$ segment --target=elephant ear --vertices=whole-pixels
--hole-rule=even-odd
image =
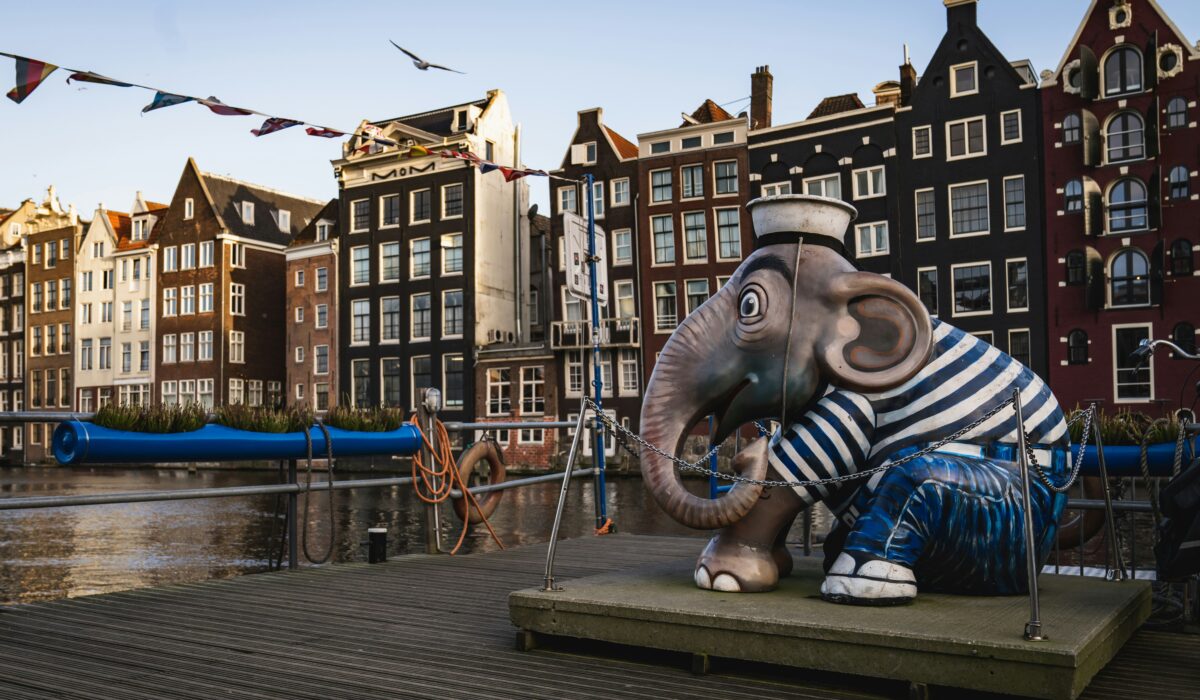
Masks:
[[[932,323],[926,308],[912,292],[895,280],[874,273],[854,272],[841,275],[834,279],[830,291],[833,313],[828,325],[817,342],[816,357],[833,385],[856,391],[877,392],[897,387],[916,375],[926,363],[932,348]]]

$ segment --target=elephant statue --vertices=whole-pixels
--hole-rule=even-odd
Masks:
[[[745,478],[715,500],[694,495],[684,485],[670,460],[644,450],[641,466],[644,482],[659,505],[678,522],[697,529],[719,529],[699,557],[694,580],[700,588],[736,592],[768,592],[793,568],[784,538],[799,511],[822,501],[836,517],[826,542],[821,597],[836,603],[885,605],[911,602],[920,590],[980,594],[1016,594],[1027,590],[1024,509],[1031,508],[1039,563],[1049,552],[1067,498],[1032,479],[1030,504],[1024,502],[1017,456],[1016,416],[1010,405],[997,410],[1019,388],[1030,452],[1050,480],[1064,481],[1070,470],[1068,429],[1059,405],[1045,383],[1029,369],[985,341],[930,316],[921,301],[902,284],[882,275],[858,271],[845,255],[843,237],[856,209],[838,199],[785,194],[749,202],[757,246],[723,288],[681,322],[660,353],[644,398],[641,425],[644,439],[676,454],[691,429],[702,416],[715,415],[717,444],[752,420],[778,420],[780,429],[747,445],[734,459],[734,469]],[[862,478],[816,484],[810,482],[851,475],[908,457],[901,464]],[[927,449],[981,418],[983,422],[968,433],[934,451]],[[760,481],[787,482],[795,486],[764,486]]]

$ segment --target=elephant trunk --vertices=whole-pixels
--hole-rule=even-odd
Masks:
[[[744,375],[731,366],[732,346],[725,348],[719,339],[727,337],[729,317],[736,309],[728,289],[724,289],[686,318],[670,338],[658,359],[644,399],[641,420],[642,435],[646,441],[672,455],[677,455],[688,432],[697,420],[716,409],[724,409],[744,385]],[[683,485],[672,461],[660,455],[644,449],[641,456],[641,471],[646,485],[661,508],[678,522],[697,529],[714,529],[731,525],[745,516],[760,497],[763,486],[740,481],[722,497],[710,499],[693,495]],[[766,475],[766,459],[751,460],[744,476],[759,481]]]

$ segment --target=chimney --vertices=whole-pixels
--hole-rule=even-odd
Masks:
[[[957,23],[971,27],[977,26],[977,0],[944,0],[944,4],[947,9],[947,26],[952,29]]]
[[[756,68],[751,78],[751,88],[750,129],[756,129],[767,128],[771,126],[773,77],[769,70],[769,66],[764,65]]]
[[[905,43],[904,50],[904,62],[899,69],[900,76],[899,87],[899,106],[905,106],[910,104],[912,95],[917,81],[917,74],[909,59],[908,47]]]

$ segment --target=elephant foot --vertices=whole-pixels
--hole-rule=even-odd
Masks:
[[[881,559],[865,553],[843,551],[828,572],[820,588],[821,596],[826,601],[842,604],[884,606],[910,603],[918,594],[914,574],[908,567]]]
[[[772,550],[771,555],[776,567],[778,578],[785,578],[789,576],[793,569],[793,561],[791,553],[785,544],[778,544]]]
[[[770,546],[757,546],[721,538],[720,534],[711,540],[700,557],[695,572],[695,584],[702,589],[729,592],[766,592],[776,588],[779,580],[779,570],[774,552]],[[785,553],[789,563],[791,557]]]

